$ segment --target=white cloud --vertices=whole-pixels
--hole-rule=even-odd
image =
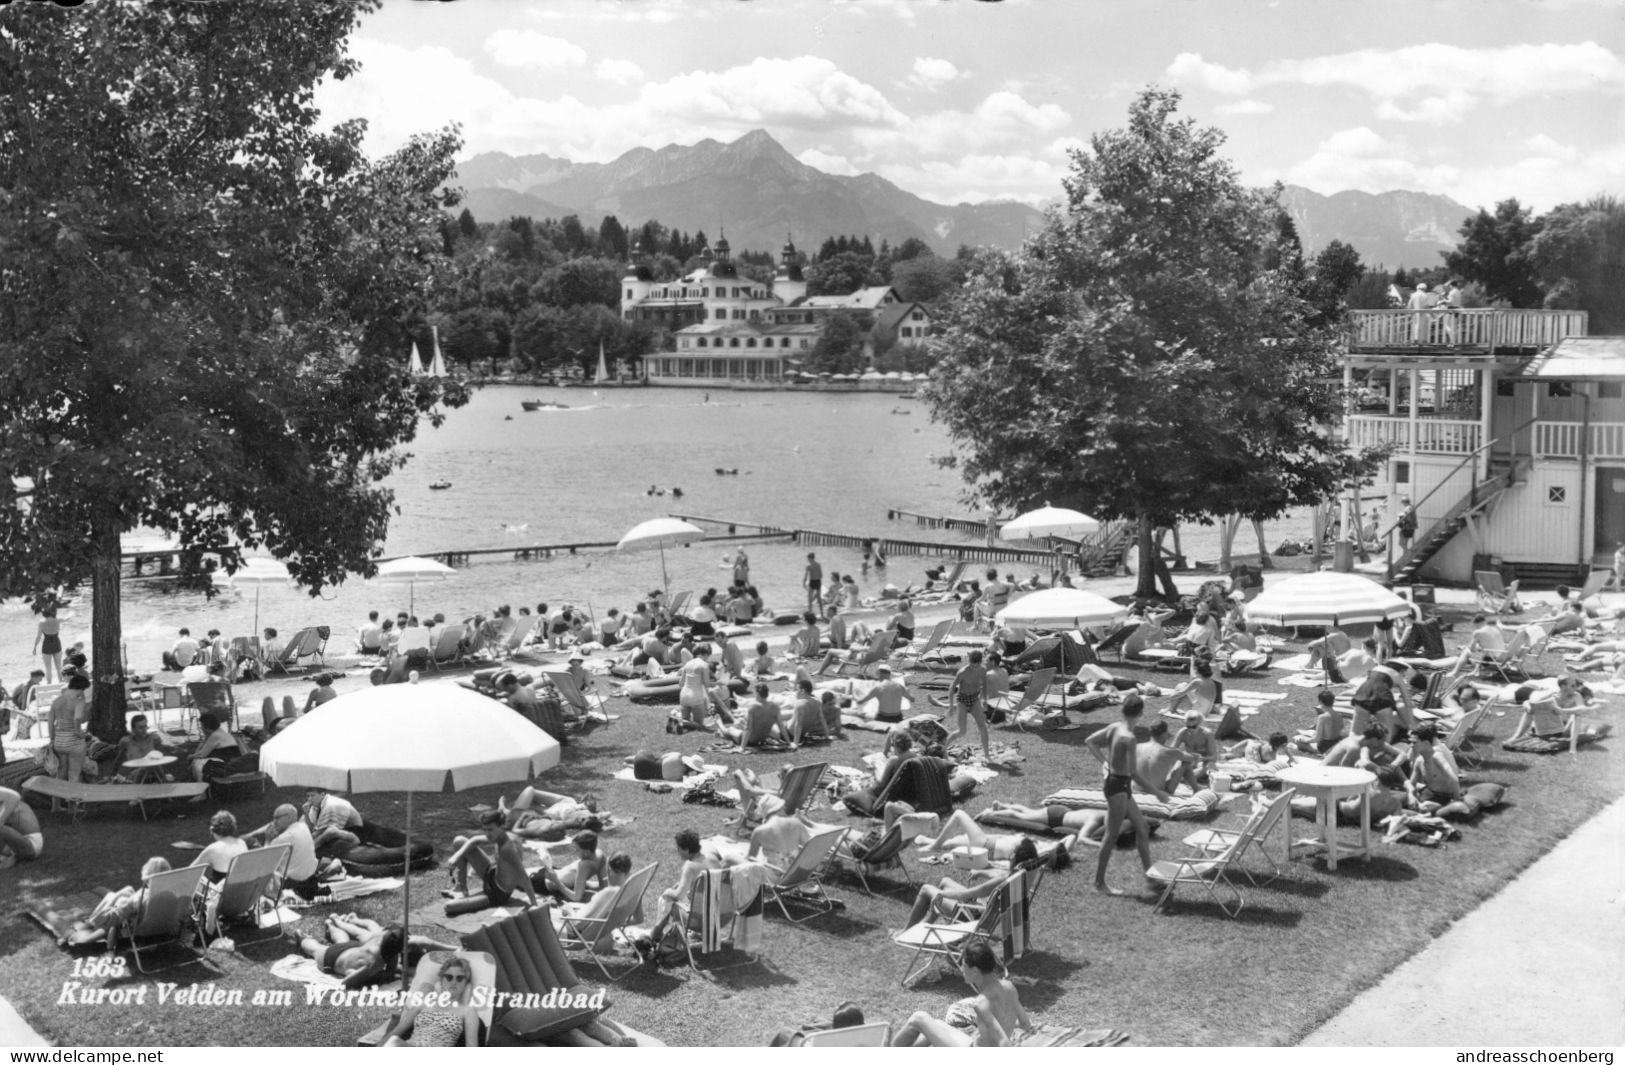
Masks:
[[[1217,113],[1228,115],[1249,115],[1270,113],[1275,110],[1274,106],[1265,102],[1254,99],[1244,99],[1239,101],[1220,105],[1215,109]]]
[[[853,131],[853,139],[874,155],[906,149],[912,154],[960,156],[967,144],[989,150],[1000,147],[1018,148],[1030,144],[1037,138],[1056,135],[1072,123],[1071,115],[1054,103],[1034,104],[1014,91],[1002,90],[988,95],[971,111],[950,110],[914,116],[905,124],[889,128],[873,128]]]
[[[1625,90],[1625,61],[1608,49],[1590,41],[1576,44],[1521,44],[1496,48],[1470,48],[1432,43],[1387,50],[1371,49],[1305,59],[1269,61],[1255,71],[1213,64],[1195,53],[1180,53],[1168,67],[1165,75],[1177,83],[1231,95],[1246,95],[1273,84],[1349,88],[1365,93],[1378,103],[1378,117],[1402,122],[1453,123],[1484,102],[1500,104],[1557,94]]]
[[[642,68],[630,60],[605,58],[594,66],[594,73],[597,78],[619,84],[630,84],[641,80],[645,77]]]
[[[930,200],[947,203],[976,203],[996,199],[1012,199],[1035,204],[1054,198],[1061,190],[1061,179],[1067,171],[1066,164],[1032,155],[982,153],[945,160],[925,160],[883,165],[876,168],[878,173],[902,187]]]
[[[915,88],[932,93],[962,75],[959,70],[950,60],[924,57],[917,57],[914,61],[910,75],[901,84],[905,87]]]
[[[567,40],[528,30],[503,29],[491,34],[484,43],[484,50],[498,63],[505,66],[547,70],[583,66],[587,57],[583,49]]]
[[[905,118],[879,90],[844,72],[827,58],[807,55],[789,59],[759,58],[748,64],[721,71],[696,71],[675,77],[659,85],[646,85],[640,94],[640,105],[661,116],[666,122],[700,119],[733,123],[743,130],[757,126],[819,126],[824,125],[896,127],[905,123]]]
[[[350,52],[363,65],[358,73],[342,81],[322,83],[317,92],[317,101],[325,118],[333,122],[355,118],[365,119],[369,125],[364,147],[374,155],[396,149],[412,134],[460,121],[467,130],[480,130],[483,138],[487,121],[511,102],[511,94],[497,82],[477,72],[471,64],[442,47],[430,46],[412,48],[375,42],[363,37],[351,41]],[[499,143],[480,144],[482,150],[507,147]]]
[[[916,21],[918,0],[838,0],[835,6],[836,10],[852,14],[861,15],[877,14],[890,15],[911,25]]]
[[[847,176],[854,176],[862,172],[848,159],[842,155],[814,148],[802,151],[796,157],[800,162],[829,174]]]

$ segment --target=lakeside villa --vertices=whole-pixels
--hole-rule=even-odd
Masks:
[[[787,237],[774,278],[766,284],[741,275],[725,236],[717,241],[711,263],[672,282],[653,281],[640,245],[636,244],[622,284],[621,315],[624,321],[654,324],[674,333],[674,351],[652,353],[643,360],[648,384],[710,388],[786,386],[801,376],[800,367],[820,339],[831,315],[841,311],[899,344],[923,344],[932,324],[932,314],[924,304],[903,300],[891,286],[871,286],[843,296],[809,296],[795,245]],[[893,390],[909,387],[911,382],[868,375],[849,387]],[[865,358],[872,366],[873,346],[865,341]]]

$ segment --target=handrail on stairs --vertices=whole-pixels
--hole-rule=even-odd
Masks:
[[[1540,420],[1538,416],[1529,418],[1504,435],[1487,442],[1465,456],[1425,495],[1413,503],[1410,509],[1418,509],[1438,491],[1450,482],[1456,472],[1469,462],[1475,461],[1480,454],[1510,438]],[[1401,520],[1397,518],[1381,533],[1387,548],[1385,567],[1386,576],[1391,578],[1394,570],[1393,553],[1393,533]],[[1479,483],[1476,470],[1472,475],[1468,500],[1469,504],[1476,502]],[[1514,471],[1516,467],[1516,456],[1514,456]]]

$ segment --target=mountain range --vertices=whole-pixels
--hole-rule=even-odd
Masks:
[[[592,228],[611,213],[629,228],[650,219],[687,231],[704,230],[712,240],[725,233],[734,249],[776,252],[788,235],[804,250],[815,250],[828,237],[859,234],[895,245],[911,237],[923,240],[940,254],[951,255],[961,245],[1014,248],[1043,224],[1042,212],[1026,204],[1003,201],[946,205],[925,200],[874,174],[830,175],[796,159],[766,131],[755,130],[726,145],[710,138],[690,146],[638,147],[607,163],[579,163],[547,155],[480,154],[459,165],[456,182],[465,192],[463,203],[479,221],[493,222],[517,215],[560,218],[573,213]],[[1345,191],[1328,197],[1290,185],[1282,198],[1310,255],[1335,238],[1356,247],[1366,265],[1436,266],[1439,252],[1455,247],[1457,230],[1471,210],[1443,196],[1400,191],[1371,194]]]

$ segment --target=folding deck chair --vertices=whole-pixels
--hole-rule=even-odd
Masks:
[[[821,1029],[803,1033],[801,1046],[806,1047],[887,1047],[892,1030],[888,1021],[839,1028]]]
[[[864,651],[856,658],[848,658],[836,663],[835,677],[858,676],[867,677],[875,666],[888,661],[896,638],[896,630],[888,629],[873,635]],[[827,675],[822,666],[816,675]]]
[[[853,852],[854,841],[850,833],[835,853],[836,860],[858,877],[864,891],[871,896],[878,894],[869,883],[868,874],[890,866],[901,872],[905,887],[913,887],[913,881],[902,858],[907,846],[900,821],[891,826],[874,844],[860,855]]]
[[[584,722],[588,719],[600,724],[609,724],[613,719],[607,714],[602,697],[587,694],[579,687],[574,676],[566,671],[543,669],[542,674],[558,693],[563,702]]]
[[[1528,675],[1523,663],[1529,650],[1529,634],[1521,628],[1509,638],[1503,651],[1479,651],[1467,659],[1467,670],[1497,674],[1505,683],[1513,683],[1520,679],[1526,679]]]
[[[554,923],[561,945],[567,950],[585,951],[588,957],[610,982],[617,982],[633,969],[619,977],[612,976],[604,964],[605,951],[599,949],[613,944],[613,934],[630,926],[652,881],[658,866],[658,861],[633,872],[619,890],[613,905],[604,916],[595,918],[569,916],[560,911],[555,911]]]
[[[1032,674],[1026,687],[1017,699],[1014,692],[1007,692],[988,705],[990,709],[996,708],[1005,711],[1007,723],[1014,723],[1021,731],[1026,729],[1021,720],[1021,714],[1040,700],[1048,691],[1052,685],[1058,670],[1051,667],[1038,670]]]
[[[1197,848],[1197,854],[1184,858],[1156,861],[1145,873],[1149,880],[1164,885],[1164,889],[1153,909],[1158,910],[1165,906],[1179,884],[1203,885],[1221,911],[1231,918],[1236,917],[1244,906],[1244,898],[1230,878],[1231,867],[1240,868],[1240,859],[1249,850],[1257,846],[1265,819],[1275,809],[1286,810],[1296,789],[1285,789],[1268,805],[1255,810],[1241,829],[1228,839],[1221,849],[1212,850]],[[1233,909],[1217,891],[1222,885],[1234,898]],[[1270,822],[1271,826],[1283,815],[1278,812]]]
[[[190,866],[158,874],[147,880],[144,886],[145,894],[139,911],[131,922],[108,931],[110,945],[114,945],[115,937],[121,935],[126,938],[137,969],[144,974],[162,970],[147,967],[141,951],[151,952],[156,948],[182,943],[194,933],[193,920],[194,898],[206,870],[206,866]]]
[[[776,902],[787,920],[798,923],[832,911],[836,907],[824,889],[823,880],[837,846],[849,831],[848,826],[824,826],[814,832],[776,879],[764,886],[765,900]],[[799,919],[791,916],[786,901],[796,901],[811,908],[813,912]]]
[[[292,850],[291,844],[245,851],[233,858],[224,879],[218,886],[218,892],[208,903],[203,929],[205,935],[210,934],[210,924],[216,929],[228,921],[245,921],[258,928],[263,905],[268,904],[277,918],[275,930],[260,939],[281,936],[283,929],[280,906],[266,894],[274,878],[284,875]]]
[[[1241,872],[1256,886],[1268,884],[1278,877],[1282,871],[1281,866],[1270,853],[1266,845],[1269,837],[1277,825],[1286,823],[1295,789],[1286,789],[1254,809],[1240,830],[1206,829],[1195,832],[1184,839],[1185,844],[1205,854],[1220,854],[1238,843],[1243,833],[1251,829],[1251,838],[1246,849],[1238,849],[1234,859]],[[1270,867],[1270,875],[1262,881],[1239,863],[1249,850],[1263,855]]]
[[[940,961],[958,964],[970,944],[979,940],[997,946],[1005,967],[1025,953],[1029,935],[1027,916],[1029,871],[1013,870],[978,914],[962,908],[958,920],[947,922],[924,921],[893,935],[893,943],[914,951],[900,981],[905,987],[910,979]]]
[[[1519,583],[1516,579],[1510,585],[1505,584],[1500,573],[1492,571],[1475,571],[1474,576],[1479,606],[1487,612],[1497,614],[1522,612],[1524,608],[1518,598],[1517,594]]]
[[[1482,761],[1470,739],[1472,734],[1488,711],[1496,702],[1494,696],[1481,701],[1479,706],[1473,710],[1463,713],[1448,733],[1441,737],[1440,743],[1449,751],[1460,764],[1476,766]]]
[[[285,674],[291,674],[293,667],[297,667],[303,658],[314,657],[321,663],[326,641],[314,627],[300,629],[285,643],[280,653],[273,659],[266,662],[266,673],[280,669]]]
[[[446,624],[436,633],[430,648],[430,665],[438,671],[449,666],[458,666],[464,663],[466,656],[462,648],[463,643],[469,636],[468,626],[461,624]]]
[[[538,619],[535,615],[527,615],[517,619],[516,623],[492,649],[497,658],[514,657],[533,633]]]
[[[1600,594],[1611,583],[1613,576],[1613,570],[1593,570],[1588,575],[1587,579],[1577,593],[1577,597],[1582,601],[1589,599]]]
[[[938,648],[951,630],[955,623],[954,619],[949,618],[936,623],[916,649],[912,644],[896,650],[892,655],[900,666],[916,664],[927,655]]]

